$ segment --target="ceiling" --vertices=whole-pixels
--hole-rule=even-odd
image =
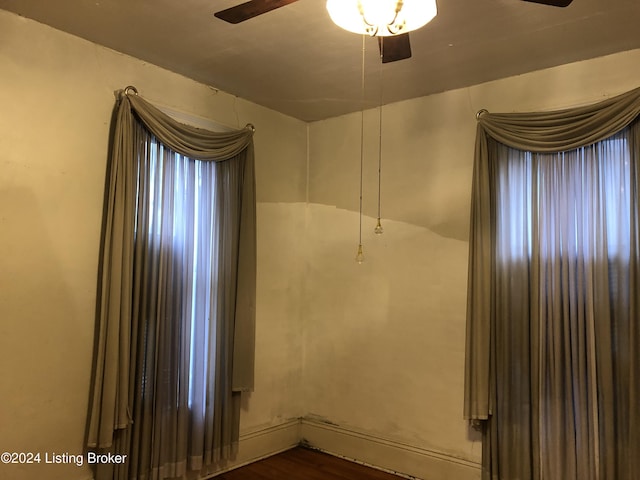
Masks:
[[[342,30],[332,23],[326,12],[324,0],[302,0],[237,25],[228,24],[214,17],[214,12],[239,4],[244,0],[0,0],[0,9],[7,10],[157,65],[251,101],[305,121],[313,121],[359,110],[363,106],[361,90],[362,37]],[[463,87],[544,68],[640,47],[640,0],[576,0],[567,8],[550,7],[516,0],[437,0],[439,14],[430,24],[411,34],[412,59],[381,65],[376,40],[365,38],[365,107],[379,105],[381,96],[384,104]]]

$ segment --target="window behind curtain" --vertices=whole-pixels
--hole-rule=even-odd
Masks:
[[[131,472],[152,472],[160,478],[179,476],[189,470],[199,470],[227,456],[232,444],[227,438],[237,438],[237,429],[227,412],[237,409],[238,396],[231,391],[231,361],[225,361],[233,333],[227,326],[235,314],[235,298],[237,245],[239,219],[232,213],[241,199],[237,179],[241,168],[237,162],[207,162],[190,159],[169,149],[141,128],[142,139],[140,143],[135,236],[134,283],[139,285],[133,311],[139,326],[135,328],[139,358],[135,389],[139,394],[134,404],[133,445],[139,445],[140,456],[132,456]]]
[[[501,356],[494,361],[498,380],[495,393],[496,427],[501,441],[511,446],[511,459],[503,458],[499,470],[504,479],[527,478],[603,479],[616,478],[627,447],[629,371],[628,358],[629,314],[629,274],[631,202],[630,189],[630,154],[627,140],[628,130],[591,146],[557,154],[538,154],[500,146],[497,165],[496,212],[496,303],[498,321],[495,334]]]
[[[503,261],[530,258],[535,224],[535,233],[541,238],[562,238],[562,255],[591,257],[593,253],[590,247],[597,241],[606,242],[608,257],[628,258],[630,247],[630,154],[627,140],[622,134],[591,146],[560,154],[536,154],[503,147],[502,157],[508,159],[500,165],[498,189],[498,260]],[[541,256],[550,256],[552,247],[550,242],[541,242]]]
[[[153,137],[149,137],[145,153],[149,175],[148,182],[141,182],[139,196],[146,196],[149,201],[141,205],[142,210],[136,222],[136,234],[144,237],[150,252],[158,252],[161,258],[159,270],[149,275],[167,276],[164,293],[165,299],[158,298],[158,302],[164,303],[169,310],[175,309],[176,315],[172,320],[181,324],[185,354],[178,368],[188,370],[188,406],[200,410],[206,404],[207,360],[210,356],[210,344],[207,340],[213,332],[215,342],[215,330],[211,332],[210,320],[215,319],[215,286],[218,257],[218,228],[216,186],[216,163],[193,160],[167,149]],[[195,410],[194,415],[203,415]]]

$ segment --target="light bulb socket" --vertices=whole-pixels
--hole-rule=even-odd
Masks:
[[[375,226],[374,232],[375,234],[380,235],[384,232],[384,230],[381,224],[381,220],[379,217],[377,220],[376,228]]]

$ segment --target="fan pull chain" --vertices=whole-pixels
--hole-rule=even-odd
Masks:
[[[365,96],[365,35],[362,35],[362,48],[361,93],[361,132],[360,155],[360,175],[359,198],[359,240],[357,252],[355,259],[358,264],[362,264],[364,262],[364,258],[362,242],[362,228],[363,206],[363,174],[364,152],[364,118]]]
[[[382,137],[383,117],[382,113],[383,103],[383,63],[382,61],[384,53],[384,39],[381,40],[380,47],[380,87],[379,110],[379,130],[378,173],[378,189],[377,222],[374,231],[375,234],[380,235],[384,232],[381,222],[381,177],[382,155]]]

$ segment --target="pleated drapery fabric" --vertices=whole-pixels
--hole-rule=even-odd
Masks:
[[[640,149],[640,88],[594,105],[561,111],[524,114],[482,114],[478,120],[472,196],[468,291],[464,418],[483,423],[483,479],[631,480],[640,467],[640,413],[636,407],[640,402],[640,235],[639,231]]]
[[[229,132],[211,132],[178,123],[128,89],[117,93],[115,126],[111,145],[99,271],[96,346],[87,442],[90,449],[127,455],[126,463],[99,465],[95,479],[159,479],[180,476],[190,471],[203,471],[232,454],[237,446],[241,392],[253,390],[255,326],[256,240],[255,185],[252,128]]]

